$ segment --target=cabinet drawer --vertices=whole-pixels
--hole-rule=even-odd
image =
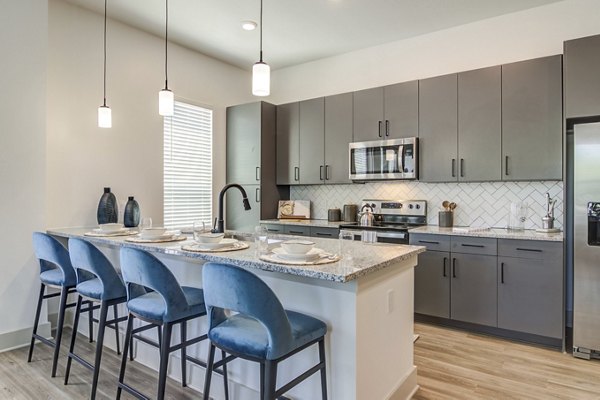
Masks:
[[[458,253],[490,255],[497,255],[497,239],[473,237],[453,236],[451,238],[451,251]]]
[[[310,235],[316,237],[329,238],[333,238],[335,239],[339,237],[339,229],[334,228],[316,227],[311,227],[310,230]]]
[[[287,234],[293,235],[310,236],[310,228],[309,226],[289,225],[284,225],[284,233]]]
[[[444,235],[421,234],[417,233],[409,233],[409,244],[414,245],[426,246],[428,250],[443,251],[450,251],[450,236]]]
[[[560,258],[562,261],[563,246],[563,242],[555,242],[531,240],[499,239],[498,242],[498,254],[501,256],[515,257],[533,259],[551,259]]]
[[[284,225],[280,224],[262,224],[267,230],[270,233],[284,233]]]

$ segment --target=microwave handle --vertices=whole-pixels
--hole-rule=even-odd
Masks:
[[[404,156],[403,150],[404,146],[403,145],[399,145],[398,148],[398,164],[399,172],[402,173],[404,172],[404,164],[403,166]]]

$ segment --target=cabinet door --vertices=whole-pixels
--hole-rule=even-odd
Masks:
[[[462,73],[458,74],[458,181],[501,181],[501,66],[496,66]]]
[[[386,139],[417,137],[419,133],[418,127],[419,111],[419,94],[418,81],[413,81],[387,86],[384,87],[384,134]]]
[[[277,106],[277,127],[276,131],[277,143],[277,169],[276,173],[278,185],[299,184],[299,155],[300,151],[299,146],[299,103],[296,102]]]
[[[562,98],[561,55],[502,65],[502,147],[503,151],[502,164],[503,180],[562,180]]]
[[[255,227],[258,225],[261,217],[260,185],[242,185],[246,192],[251,206],[251,210],[245,210],[243,206],[242,197],[239,191],[234,189],[227,192],[225,201],[226,205],[225,222],[225,226],[227,230],[233,230],[245,232],[254,232]]]
[[[252,184],[258,184],[261,176],[259,171],[261,151],[261,102],[256,102],[227,108],[226,115],[226,138],[227,170],[226,177],[227,183]]]
[[[450,252],[427,251],[418,255],[418,264],[415,270],[415,284],[414,305],[416,313],[445,318],[450,318]]]
[[[563,277],[562,258],[548,260],[505,257],[498,257],[498,327],[523,332],[555,338],[563,338]]]
[[[420,180],[428,182],[444,182],[457,181],[457,74],[452,74],[419,81],[419,118]]]
[[[349,176],[349,145],[352,141],[352,134],[353,104],[352,93],[339,94],[341,95],[330,96],[325,98],[325,173],[326,183],[351,183]]]
[[[383,112],[384,106],[383,87],[379,87],[355,92],[353,94],[354,105],[353,122],[353,142],[378,140],[383,138],[384,133],[383,124]]]
[[[451,278],[451,319],[489,326],[497,326],[497,256],[465,254],[456,254],[452,253]]]
[[[600,115],[600,78],[598,74],[600,70],[600,35],[566,41],[564,45],[564,79],[565,101],[565,113],[567,118],[590,116]]]
[[[299,162],[300,170],[300,184],[316,184],[325,182],[324,149],[324,98],[313,99],[299,102],[300,132],[300,158]]]

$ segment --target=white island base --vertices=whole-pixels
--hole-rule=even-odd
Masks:
[[[327,377],[329,400],[357,400],[410,399],[417,389],[417,370],[413,363],[413,304],[414,268],[417,263],[416,252],[385,267],[347,282],[337,282],[272,271],[249,268],[266,282],[274,291],[286,309],[302,312],[323,320],[329,326],[326,337]],[[228,364],[230,399],[253,400],[259,398],[259,363],[237,359]],[[203,260],[156,252],[156,256],[169,266],[182,285],[202,287],[201,273]],[[318,350],[316,345],[289,358],[279,365],[277,382],[280,387],[318,362]],[[320,375],[317,373],[284,395],[293,400],[321,400]],[[158,370],[158,349],[136,340],[134,346],[136,361]],[[205,369],[188,362],[188,385],[199,392],[203,389]],[[207,329],[206,317],[188,323],[188,338],[205,333]],[[180,382],[180,352],[173,352],[169,364],[169,376]],[[95,243],[117,267],[120,246]],[[204,341],[187,349],[189,354],[203,360],[207,358],[208,343]],[[210,398],[224,399],[222,380],[220,376],[213,376]],[[87,335],[87,313],[81,315],[80,333]],[[107,346],[114,348],[114,336],[109,329],[105,337]],[[155,397],[156,387],[138,388],[151,397]],[[179,330],[176,326],[173,333],[173,343],[179,343]],[[156,329],[144,332],[149,338],[156,339]],[[377,252],[379,245],[373,245],[370,251]],[[123,335],[126,323],[120,326]]]

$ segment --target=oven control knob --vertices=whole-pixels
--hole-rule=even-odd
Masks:
[[[375,203],[371,203],[371,205],[370,205],[373,210],[375,210],[376,206],[376,204]]]
[[[422,207],[418,204],[415,205],[416,209],[420,209]]]
[[[413,204],[409,204],[409,209],[413,209],[414,205],[413,207]]]

